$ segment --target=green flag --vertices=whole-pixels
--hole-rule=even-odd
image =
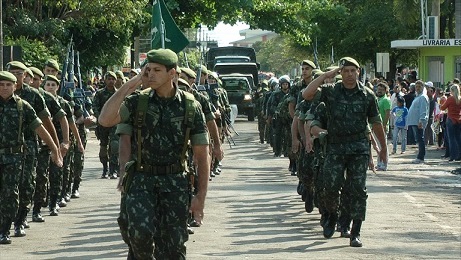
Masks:
[[[152,37],[151,44],[152,49],[164,48],[169,49],[177,53],[181,51],[187,46],[189,45],[189,41],[176,24],[166,6],[163,0],[153,0],[152,18],[151,33]],[[163,35],[164,41],[164,46],[162,46],[162,27],[164,31]]]

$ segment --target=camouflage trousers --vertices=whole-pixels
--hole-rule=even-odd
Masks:
[[[100,162],[104,165],[109,164],[110,171],[118,171],[119,168],[118,163],[118,155],[119,143],[118,145],[119,138],[117,134],[115,134],[116,127],[106,128],[107,127],[98,126],[98,135],[100,142],[100,149],[99,154]]]
[[[77,146],[74,142],[70,142],[70,146],[68,151],[67,152],[63,162],[62,173],[63,178],[62,179],[62,187],[60,196],[63,197],[67,194],[65,193],[70,193],[70,190],[72,182],[72,168],[74,164],[73,160],[74,158],[75,149]]]
[[[82,174],[84,166],[84,161],[85,157],[83,153],[78,150],[78,146],[76,144],[74,151],[73,164],[71,167],[71,178],[73,178],[73,183],[72,190],[78,190],[79,188],[80,183],[82,179]],[[79,126],[79,134],[84,148],[86,148],[87,140],[87,135],[85,129],[81,129]]]
[[[48,184],[49,174],[48,170],[50,165],[50,149],[42,147],[39,151],[37,158],[38,163],[36,169],[36,183],[34,197],[34,203],[36,207],[47,207],[47,198]]]
[[[338,211],[340,202],[340,193],[344,186],[344,193],[349,195],[342,198],[341,205],[342,211],[349,212],[351,219],[358,219],[365,220],[367,195],[366,182],[366,173],[369,161],[369,155],[348,155],[328,154],[325,159],[323,170],[325,199],[325,207],[328,212],[335,213]]]
[[[159,176],[155,176],[144,174],[135,174],[124,199],[122,195],[121,212],[119,218],[119,223],[126,221],[127,227],[127,232],[121,230],[124,241],[128,240],[129,245],[134,255],[138,259],[171,259],[186,259],[186,248],[185,243],[189,237],[187,230],[187,226],[189,202],[189,193],[187,176],[183,174],[176,174]]]
[[[297,175],[300,181],[307,190],[312,191],[314,190],[314,173],[313,169],[314,155],[311,151],[311,153],[306,153],[303,145],[300,147],[301,151],[299,153],[297,163],[298,167],[298,171]]]
[[[60,198],[62,189],[63,175],[63,168],[58,167],[54,162],[50,162],[49,167],[49,194],[50,200]],[[50,201],[50,203],[54,203],[54,201]],[[65,158],[67,157],[66,155]]]
[[[20,178],[19,189],[19,209],[24,209],[27,213],[30,209],[30,206],[33,200],[35,190],[36,180],[36,172],[37,162],[38,146],[36,141],[32,142],[26,142],[26,153],[24,158],[23,169],[22,174]]]
[[[17,213],[19,205],[19,185],[22,169],[23,171],[23,164],[22,155],[13,155],[17,158],[6,164],[0,164],[0,227],[0,231],[5,233],[9,232],[9,228],[11,224]]]

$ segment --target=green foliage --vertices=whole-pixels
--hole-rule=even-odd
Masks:
[[[23,55],[22,59],[24,64],[28,66],[32,66],[36,67],[40,69],[43,68],[43,64],[45,64],[45,61],[49,58],[57,59],[58,57],[52,54],[48,49],[41,41],[37,40],[31,40],[21,35],[18,39],[12,39],[6,38],[4,43],[9,46],[16,45],[21,46],[22,48]]]

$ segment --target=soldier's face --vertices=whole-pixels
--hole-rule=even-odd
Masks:
[[[173,79],[175,77],[176,71],[175,69],[171,69],[167,71],[165,66],[161,64],[155,63],[148,63],[146,66],[145,73],[147,77],[147,86],[153,89],[157,89],[167,85],[170,86]]]
[[[345,66],[341,68],[341,73],[343,85],[347,88],[354,88],[356,84],[357,79],[359,75],[359,70],[354,66]]]
[[[111,76],[107,76],[105,80],[105,83],[107,87],[114,87],[116,82],[116,78],[115,78]]]
[[[24,70],[16,69],[10,69],[9,72],[16,76],[17,80],[17,85],[22,85],[24,81],[25,76],[25,72]]]
[[[57,70],[51,67],[47,66],[46,65],[43,71],[45,76],[48,75],[50,75],[57,76],[58,72]]]
[[[37,89],[38,89],[40,85],[42,82],[42,80],[40,76],[34,76],[34,77],[31,83],[31,86]]]
[[[33,79],[33,77],[28,74],[27,73],[24,79],[24,83],[30,85]]]
[[[302,76],[304,80],[307,80],[312,77],[312,70],[313,70],[310,66],[306,65],[302,65]]]
[[[1,81],[0,82],[0,97],[4,100],[6,100],[10,98],[13,94],[17,84],[10,81],[3,80]]]
[[[49,92],[56,95],[57,91],[59,87],[57,83],[54,81],[49,80],[45,82],[44,89]]]

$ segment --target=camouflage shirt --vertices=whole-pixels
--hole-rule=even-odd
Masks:
[[[23,108],[22,117],[22,122],[20,122],[20,114],[18,107],[19,96],[13,95],[14,96],[6,101],[0,98],[0,149],[9,148],[16,148],[24,144],[24,134],[26,131],[33,131],[43,123],[37,116],[33,108],[27,101],[23,100],[22,110]],[[22,159],[23,155],[22,153],[14,154],[0,153],[0,164],[6,164],[15,162]],[[20,134],[19,132],[20,124],[22,129]]]
[[[211,105],[207,97],[202,94],[196,90],[195,89],[191,89],[191,92],[194,96],[196,100],[200,103],[203,113],[205,117],[206,122],[208,122],[215,119],[214,114],[213,114],[211,109]]]
[[[346,89],[340,81],[334,85],[328,84],[322,85],[317,93],[320,97],[320,101],[325,103],[326,107],[328,124],[327,128],[328,132],[328,144],[327,151],[336,154],[369,154],[370,145],[368,138],[369,131],[368,128],[368,123],[372,124],[381,122],[376,98],[373,92],[358,81],[357,86],[353,89]]]
[[[50,116],[50,113],[45,103],[44,98],[40,95],[39,91],[33,88],[26,84],[23,84],[21,88],[15,90],[15,95],[19,96],[22,99],[28,102],[32,107],[35,111],[38,117],[42,119]],[[27,129],[24,133],[24,137],[26,141],[30,141],[37,142],[37,137],[33,129]]]
[[[144,125],[142,128],[142,140],[139,142],[143,145],[141,158],[142,162],[147,162],[153,165],[163,165],[180,164],[181,156],[185,138],[186,126],[184,122],[186,109],[185,104],[186,102],[183,90],[176,89],[175,95],[170,98],[161,98],[156,95],[154,90],[150,91],[147,111]],[[131,136],[132,154],[135,158],[138,144],[136,131],[136,114],[138,102],[140,94],[136,93],[127,97],[122,104],[120,110],[121,122],[131,127]],[[205,120],[199,103],[195,101],[195,117],[193,120],[194,127],[190,130],[190,140],[192,145],[205,145],[209,143],[208,131],[205,124]]]
[[[67,101],[63,98],[61,96],[57,96],[56,99],[64,111],[66,115],[67,121],[70,123],[74,122],[73,113],[74,112],[71,106],[68,101]],[[63,140],[63,135],[61,125],[58,119],[53,118],[53,123],[56,129],[57,135],[60,142],[64,141]],[[71,135],[71,133],[69,130],[69,135]]]
[[[93,101],[93,110],[96,118],[98,118],[102,109],[104,105],[111,96],[115,93],[116,89],[110,90],[105,87],[105,88],[98,90],[95,94]]]

